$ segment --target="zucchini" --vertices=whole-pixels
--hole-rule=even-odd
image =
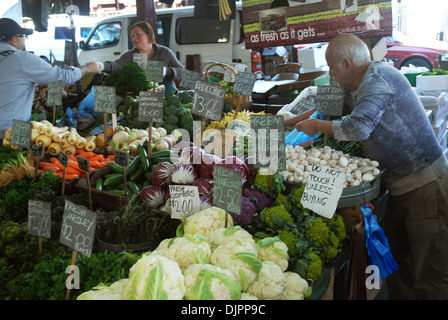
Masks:
[[[95,186],[96,190],[102,190],[103,188],[103,180],[100,178],[98,178],[95,183]]]
[[[107,190],[107,192],[108,192],[122,196],[124,196],[124,190],[121,190],[114,189],[110,190]]]
[[[121,183],[123,183],[123,174],[115,176],[109,178],[104,181],[103,186],[106,187],[118,185]]]
[[[114,162],[109,162],[109,163],[108,167],[111,168],[112,171],[116,173],[121,173],[122,175],[123,171],[123,167],[120,165]]]
[[[122,173],[107,173],[109,174],[105,174],[102,178],[107,179],[118,175],[122,175]]]
[[[137,170],[140,165],[140,157],[137,155],[132,161],[130,164],[126,169],[126,176],[129,177]]]
[[[148,155],[145,149],[141,144],[137,145],[137,149],[139,158],[145,172],[148,171],[149,167],[149,162]]]
[[[159,151],[156,151],[151,153],[151,159],[154,159],[162,157],[171,157],[171,150],[163,150]]]
[[[137,184],[132,181],[130,181],[127,183],[127,187],[131,194],[135,193],[140,192],[140,189]]]
[[[144,175],[143,174],[144,170],[143,167],[139,167],[130,177],[131,182],[132,181],[136,180],[140,177]]]
[[[163,162],[170,162],[171,164],[171,158],[169,157],[158,157],[154,159],[151,156],[151,164],[157,164]]]

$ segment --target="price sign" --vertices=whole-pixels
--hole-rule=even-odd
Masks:
[[[94,237],[96,226],[96,214],[85,207],[81,205],[78,205],[66,200],[63,214],[61,232],[59,241],[63,244],[84,255],[90,257],[94,241]]]
[[[223,86],[202,80],[196,82],[195,87],[195,91],[193,97],[193,101],[191,109],[191,113],[201,116],[205,118],[217,121],[221,119],[223,111],[225,99],[226,90]]]
[[[331,168],[331,167],[314,164],[313,163],[311,172],[307,180],[301,200],[301,204],[305,207],[322,216],[331,219],[337,207],[338,202],[344,188],[345,174],[341,171]]]
[[[83,158],[85,157],[78,156],[78,165],[80,169],[88,173],[89,171],[90,173],[90,163],[89,159]]]
[[[32,145],[31,148],[31,155],[32,157],[36,157],[40,158],[44,157],[44,153],[45,147],[42,145]]]
[[[120,165],[124,167],[127,167],[129,164],[129,153],[124,151],[117,150],[116,152],[115,150],[115,162]]]
[[[51,238],[51,203],[43,201],[29,199],[28,206],[28,234],[46,238]]]
[[[254,131],[256,138],[256,151],[254,167],[259,168],[264,168],[269,167],[269,171],[273,174],[278,171],[286,170],[285,134],[284,125],[284,120],[283,116],[271,115],[251,115],[251,127]]]
[[[135,61],[146,74],[147,66],[147,56],[146,54],[138,53],[134,53],[133,56],[133,61],[134,63]]]
[[[62,105],[62,81],[58,80],[48,83],[47,100],[47,105],[50,106],[57,106]]]
[[[256,80],[256,76],[254,73],[244,72],[238,72],[236,78],[235,83],[233,87],[233,91],[240,94],[247,95],[251,96],[252,94],[254,85]]]
[[[194,186],[169,185],[170,192],[171,212],[171,217],[174,219],[181,219],[183,215],[186,218],[196,212],[200,211],[200,200],[199,196],[198,187]]]
[[[94,112],[112,113],[116,113],[116,100],[115,87],[105,86],[94,86]]]
[[[309,110],[316,108],[315,107],[315,96],[313,95],[308,95],[310,96],[300,99],[290,110],[290,112],[297,115]]]
[[[201,75],[200,73],[189,70],[184,70],[184,72],[182,75],[182,77],[179,85],[184,88],[189,89],[194,89],[197,81],[201,80]]]
[[[162,82],[163,80],[163,70],[164,62],[162,61],[154,61],[148,60],[150,61],[147,61],[146,71],[147,77],[147,81],[156,82]]]
[[[164,94],[163,92],[145,91],[141,91],[139,95],[139,113],[138,120],[144,122],[154,122],[159,123],[163,122],[163,104]]]
[[[230,63],[226,63],[230,66],[237,72],[237,75],[240,72],[245,72],[247,69],[247,65],[240,63],[236,63],[232,62]],[[235,82],[235,75],[231,70],[226,68],[223,79],[225,81],[231,82]]]
[[[326,86],[325,85],[321,86],[318,86],[317,90],[316,101],[316,109],[321,112],[325,116],[341,116],[343,111],[344,91],[342,88],[336,85],[330,85]]]
[[[32,125],[31,123],[19,120],[13,119],[12,122],[12,130],[11,145],[12,145],[25,148],[30,148],[31,144],[31,135]]]
[[[69,158],[67,154],[63,152],[59,152],[58,157],[58,161],[65,167],[69,166],[68,165],[68,162]]]
[[[241,214],[242,192],[242,173],[225,167],[219,166],[215,166],[213,174],[214,174],[213,195],[213,204],[218,207],[227,211],[237,214]]]

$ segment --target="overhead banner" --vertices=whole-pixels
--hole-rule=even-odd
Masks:
[[[380,1],[361,0],[246,0],[242,0],[244,32],[246,49],[251,49],[281,46],[305,43],[327,42],[339,34],[354,34],[362,38],[386,37],[392,35],[392,7],[391,0]]]

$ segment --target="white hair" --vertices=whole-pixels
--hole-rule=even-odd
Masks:
[[[353,37],[344,37],[344,41],[338,41],[336,45],[334,45],[333,50],[333,54],[338,64],[338,68],[342,64],[343,60],[347,58],[354,64],[358,66],[368,65],[371,61],[370,51],[366,43],[354,35]]]

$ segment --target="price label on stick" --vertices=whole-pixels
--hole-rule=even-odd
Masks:
[[[233,92],[251,96],[253,91],[253,89],[256,79],[256,75],[253,73],[243,72],[239,72],[238,74],[237,72],[235,83],[233,87]]]
[[[146,71],[147,77],[147,81],[154,82],[162,82],[163,80],[163,70],[164,62],[162,61],[156,61],[148,60],[147,62]]]
[[[31,144],[31,139],[32,125],[31,123],[15,119],[12,120],[11,145],[19,147],[28,148],[30,148]]]
[[[251,115],[251,129],[254,130],[256,138],[256,153],[254,166],[257,168],[263,168],[268,169],[273,174],[278,171],[282,171],[286,170],[285,132],[284,127],[284,119],[282,116],[274,115]]]
[[[46,238],[51,238],[51,203],[43,201],[29,199],[28,206],[28,234]]]
[[[94,112],[111,113],[116,113],[116,98],[115,87],[105,86],[94,86]]]
[[[242,173],[225,167],[219,166],[215,166],[213,174],[214,174],[213,195],[213,204],[218,207],[225,210],[239,215],[241,214],[242,192]]]
[[[44,157],[44,153],[45,147],[42,145],[32,145],[31,148],[31,155],[32,157],[36,157],[40,158]]]
[[[79,168],[87,173],[90,172],[90,163],[89,159],[83,158],[85,157],[78,156],[78,164]]]
[[[184,72],[182,75],[182,77],[179,85],[184,88],[189,89],[195,89],[196,82],[200,80],[201,80],[201,74],[197,72],[189,70],[184,70]]]
[[[47,100],[47,105],[50,106],[60,106],[63,104],[62,101],[62,80],[59,80],[48,83]]]
[[[344,187],[345,177],[344,172],[329,167],[316,164],[312,164],[312,170],[307,180],[301,200],[301,204],[305,207],[320,215],[331,219],[335,211]]]
[[[124,167],[130,166],[129,165],[129,153],[124,151],[117,150],[116,152],[115,150],[115,162],[120,165]]]
[[[171,215],[172,219],[181,219],[183,215],[186,218],[196,212],[200,211],[200,200],[199,196],[198,187],[194,186],[169,185],[170,193]]]
[[[91,255],[94,241],[94,237],[96,226],[96,214],[82,205],[78,205],[66,200],[63,214],[61,232],[59,241],[68,247],[88,257]]]
[[[147,66],[147,56],[146,54],[138,53],[134,53],[133,56],[133,62],[135,62],[139,65],[143,72],[144,71],[146,74]]]
[[[206,81],[201,80],[196,82],[195,87],[195,91],[193,97],[193,101],[191,109],[191,113],[201,116],[207,119],[218,121],[221,119],[223,111],[225,99],[226,92],[226,88],[217,84]]]
[[[68,165],[69,158],[67,154],[63,152],[59,152],[58,156],[58,160],[61,164],[63,167],[67,167]]]
[[[318,86],[317,91],[316,100],[315,98],[316,105],[316,109],[321,112],[323,116],[341,116],[343,111],[344,91],[342,88],[336,85],[327,85],[329,86],[321,85],[323,86]]]
[[[144,122],[152,122],[159,123],[163,122],[163,106],[164,92],[145,91],[141,91],[139,95],[139,113],[138,120]]]

